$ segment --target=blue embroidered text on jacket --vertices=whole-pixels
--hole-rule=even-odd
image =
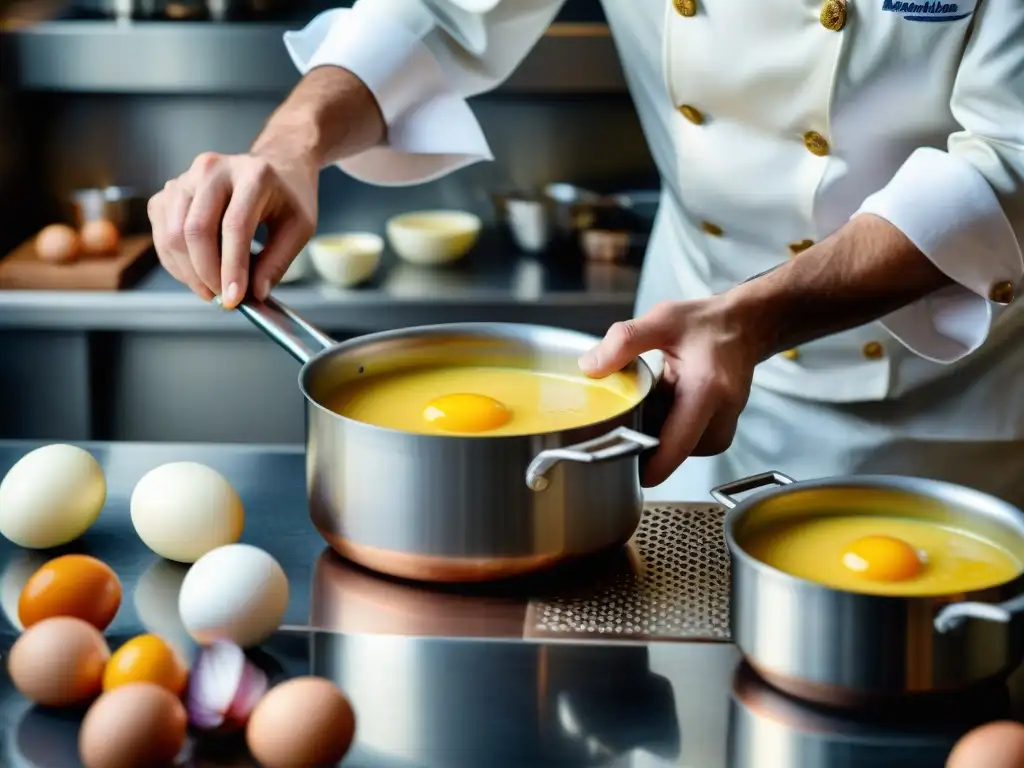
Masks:
[[[904,19],[912,21],[952,21],[962,19],[971,15],[971,11],[961,12],[958,3],[930,2],[908,2],[901,0],[883,0],[882,11],[905,14]]]

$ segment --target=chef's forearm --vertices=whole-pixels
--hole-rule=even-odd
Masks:
[[[861,214],[833,235],[774,271],[735,288],[724,295],[729,311],[735,315],[760,359],[818,338],[855,327],[884,316],[950,284],[951,280],[932,263],[901,231],[880,217]]]
[[[383,141],[386,131],[385,123],[373,94],[354,74],[342,68],[323,66],[309,72],[273,114],[252,148],[253,153],[301,159],[319,168],[372,147]]]

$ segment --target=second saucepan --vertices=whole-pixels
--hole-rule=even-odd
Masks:
[[[713,489],[714,498],[729,508],[724,526],[732,564],[730,618],[733,639],[752,667],[773,686],[801,698],[838,706],[861,706],[901,696],[959,690],[1008,675],[1024,658],[1024,626],[1018,619],[1024,603],[1023,574],[975,591],[923,595],[873,594],[839,589],[786,573],[750,554],[752,536],[772,525],[792,525],[806,519],[834,515],[887,515],[941,525],[990,542],[1024,564],[1024,514],[1014,506],[981,492],[936,480],[895,476],[853,476],[798,482],[778,472],[768,472]],[[739,500],[738,495],[756,490],[761,492]]]
[[[387,429],[345,417],[321,405],[341,384],[414,366],[502,365],[578,377],[577,357],[599,341],[594,336],[535,325],[468,323],[417,327],[372,334],[338,344],[275,299],[264,302],[249,299],[238,308],[252,322],[303,364],[298,378],[307,413],[307,488],[311,521],[339,554],[371,569],[399,577],[430,581],[480,581],[517,576],[625,544],[636,529],[643,509],[637,458],[659,441],[640,432],[641,407],[658,382],[657,364],[637,358],[624,371],[635,382],[635,403],[615,417],[564,431],[517,436],[442,436]]]

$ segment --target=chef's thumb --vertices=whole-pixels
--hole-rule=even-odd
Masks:
[[[590,377],[599,378],[609,375],[620,370],[641,354],[658,347],[664,334],[663,329],[652,320],[649,315],[639,318],[613,324],[602,341],[580,358],[579,365],[582,371]]]

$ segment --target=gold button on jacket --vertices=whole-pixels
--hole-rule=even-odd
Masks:
[[[992,285],[990,289],[989,297],[991,301],[1000,304],[1009,304],[1014,300],[1015,296],[1014,286],[1008,281],[1002,281]]]
[[[805,147],[813,154],[820,157],[827,156],[830,152],[830,147],[828,141],[819,133],[815,131],[808,131],[803,136]]]
[[[702,221],[700,224],[701,229],[708,235],[717,237],[723,234],[722,228],[712,222]]]
[[[865,358],[871,360],[878,360],[884,357],[884,349],[881,343],[874,341],[870,341],[863,346],[862,353]]]
[[[697,7],[696,0],[673,0],[673,4],[676,12],[685,17],[691,17],[696,15]]]
[[[705,118],[702,112],[693,106],[687,105],[680,105],[678,110],[682,116],[695,125],[700,125],[704,123]]]
[[[822,7],[820,15],[820,22],[826,29],[837,32],[843,29],[847,20],[847,10],[845,0],[826,0]]]
[[[798,359],[800,355],[799,351],[796,349],[790,349],[780,353],[783,357],[789,360],[794,361]]]
[[[815,244],[813,240],[807,239],[791,243],[788,246],[792,256],[795,256],[810,248]]]

